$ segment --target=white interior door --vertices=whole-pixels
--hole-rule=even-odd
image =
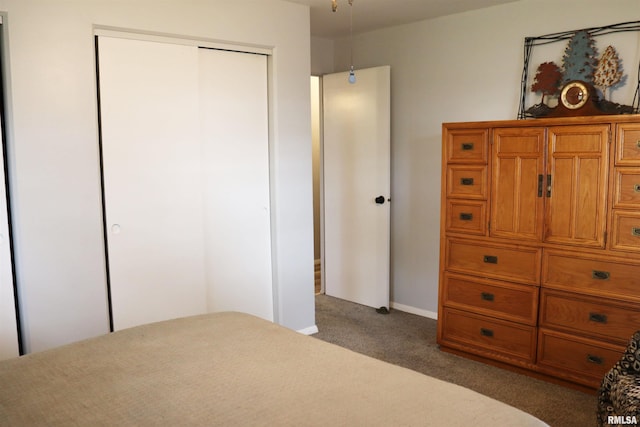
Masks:
[[[14,357],[19,355],[19,350],[15,301],[12,258],[10,240],[8,210],[6,194],[6,187],[4,159],[4,154],[2,149],[3,157],[0,161],[0,360]],[[0,128],[0,135],[2,131]]]
[[[268,128],[267,56],[148,41],[99,37],[99,66],[104,190],[113,324],[115,329],[177,317],[216,311],[240,311],[273,320],[270,219]]]
[[[204,247],[204,204],[202,188],[201,146],[199,136],[198,91],[198,51],[196,47],[127,39],[99,37],[99,70],[102,146],[106,221],[113,325],[115,330],[150,322],[206,312],[206,289]]]
[[[324,282],[326,294],[376,308],[389,306],[390,207],[390,66],[385,66],[356,71],[357,82],[353,84],[348,83],[348,73],[337,73],[323,76],[323,135],[324,203]]]

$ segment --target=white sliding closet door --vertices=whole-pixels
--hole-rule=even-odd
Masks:
[[[230,310],[243,311],[272,320],[268,147],[266,58],[261,55],[234,53],[173,44],[101,36],[98,43],[105,214],[113,323],[115,330],[149,322],[214,311]],[[261,65],[249,66],[255,58],[260,58]]]
[[[208,295],[209,309],[213,311],[230,310],[247,312],[273,321],[269,180],[267,63],[267,57],[263,55],[200,48],[200,109],[203,140],[207,197],[205,197]]]
[[[19,350],[14,290],[13,269],[11,254],[7,200],[5,196],[6,192],[6,186],[4,165],[4,161],[0,160],[0,208],[0,360],[14,357],[19,355]]]
[[[115,330],[155,321],[206,312],[206,300],[202,176],[198,115],[198,49],[193,47],[126,39],[99,37],[99,77],[105,206],[113,324]]]

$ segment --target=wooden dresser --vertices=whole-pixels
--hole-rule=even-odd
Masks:
[[[634,115],[608,116],[443,124],[443,151],[438,341],[441,349],[584,388],[597,388],[603,376],[619,358],[632,334],[640,328],[640,116]]]

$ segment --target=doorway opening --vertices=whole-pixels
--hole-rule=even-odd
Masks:
[[[321,177],[322,172],[321,161],[322,120],[321,115],[322,108],[321,85],[322,81],[320,76],[311,76],[310,86],[311,94],[311,119],[312,141],[312,162],[313,184],[313,213],[314,235],[314,288],[315,294],[319,294],[324,293],[324,289],[322,277],[322,241],[321,236],[322,224]]]

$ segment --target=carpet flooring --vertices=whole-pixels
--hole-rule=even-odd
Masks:
[[[535,416],[554,427],[586,427],[595,426],[596,396],[539,380],[440,351],[436,342],[436,321],[431,319],[395,310],[386,315],[377,313],[374,309],[324,295],[316,295],[316,324],[319,331],[314,337],[346,348],[450,382],[463,386],[518,408]]]

